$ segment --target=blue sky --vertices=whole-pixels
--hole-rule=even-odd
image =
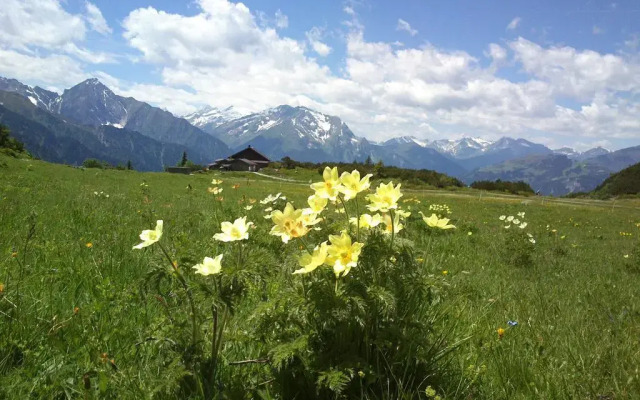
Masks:
[[[181,115],[205,105],[223,107],[232,105],[240,112],[253,112],[281,104],[304,105],[342,118],[356,134],[378,141],[400,135],[413,135],[423,139],[457,138],[470,135],[493,139],[503,136],[522,137],[554,147],[567,146],[583,149],[599,145],[614,149],[640,144],[640,4],[636,1],[451,1],[419,0],[391,2],[381,0],[269,1],[251,0],[240,3],[226,0],[166,1],[5,0],[0,11],[0,75],[60,91],[90,77],[98,77],[117,93],[146,101]]]

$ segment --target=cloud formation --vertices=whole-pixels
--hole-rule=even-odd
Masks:
[[[505,135],[539,138],[547,144],[566,142],[596,143],[605,136],[610,140],[638,138],[640,130],[640,58],[632,44],[626,47],[629,51],[609,54],[562,45],[543,45],[522,37],[487,44],[485,51],[477,56],[461,50],[443,49],[428,43],[415,47],[405,47],[396,43],[368,40],[353,3],[344,7],[346,22],[339,33],[312,26],[297,39],[286,36],[280,31],[288,26],[288,20],[281,11],[270,19],[244,5],[223,0],[198,0],[195,12],[185,15],[170,13],[151,7],[133,9],[122,22],[124,41],[137,55],[137,65],[159,72],[160,80],[152,84],[142,84],[119,79],[94,69],[97,64],[113,61],[113,55],[87,50],[83,45],[89,28],[101,34],[109,34],[109,24],[89,23],[86,15],[70,15],[54,0],[6,0],[7,7],[0,9],[0,20],[7,28],[0,31],[0,74],[28,81],[34,80],[64,87],[76,83],[90,75],[97,75],[118,93],[152,103],[179,115],[191,112],[204,105],[223,107],[234,105],[239,111],[253,112],[283,104],[307,106],[343,118],[356,134],[375,140],[408,134],[432,139],[466,134],[494,138]],[[340,57],[341,68],[333,71],[321,63],[328,55]],[[17,23],[32,27],[42,24],[42,36],[36,30],[16,30]],[[344,48],[332,42],[333,48],[326,43],[326,37],[342,37]],[[518,79],[511,79],[506,71],[518,71]],[[509,26],[517,27],[521,18],[515,18]],[[36,49],[48,49],[45,55],[36,53]]]
[[[411,36],[415,36],[418,32],[417,30],[412,28],[410,24],[406,21],[402,19],[398,19],[396,30],[400,31],[404,31],[410,34]]]
[[[509,30],[515,30],[519,25],[521,21],[521,17],[514,17],[507,26],[506,29]]]

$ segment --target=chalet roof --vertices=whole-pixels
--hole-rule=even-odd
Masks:
[[[261,158],[265,159],[263,160],[257,160],[253,159],[252,161],[270,162],[270,159],[249,145],[248,147],[228,157],[228,158],[235,159],[241,157],[242,154],[248,151],[254,153]],[[242,157],[246,159],[247,155],[244,155],[244,157]]]

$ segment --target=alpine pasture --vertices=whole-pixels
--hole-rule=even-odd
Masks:
[[[494,195],[473,191],[429,191],[371,180],[369,189],[362,178],[305,172],[317,185],[276,180],[249,173],[179,175],[79,168],[0,156],[0,398],[155,398],[311,399],[315,398],[422,399],[631,399],[640,397],[640,204],[634,200],[599,202]],[[314,194],[329,201],[307,199]]]

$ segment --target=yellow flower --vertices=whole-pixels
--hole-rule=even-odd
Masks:
[[[224,198],[223,196],[220,196],[216,197],[216,200],[220,202],[221,202],[225,199]]]
[[[377,189],[375,194],[368,195],[367,198],[371,204],[367,205],[368,209],[373,212],[379,211],[383,212],[387,212],[391,209],[396,209],[398,200],[402,197],[402,193],[400,191],[401,184],[398,184],[395,188],[392,181],[385,185],[381,183]]]
[[[4,291],[4,287],[5,288],[4,284],[0,283],[0,293],[1,295]]]
[[[18,252],[15,252],[15,251],[11,253],[11,257],[13,258],[17,258],[18,254]]]
[[[209,193],[216,195],[221,193],[223,190],[223,188],[215,187],[210,187],[207,189]]]
[[[502,328],[498,328],[497,331],[497,332],[499,339],[502,339],[504,335],[505,331],[506,330]]]
[[[317,246],[316,246],[312,254],[306,253],[302,255],[299,259],[299,264],[302,268],[297,270],[292,273],[296,274],[304,274],[309,273],[315,270],[316,268],[325,263],[327,255],[328,250],[328,246],[326,241]]]
[[[88,248],[92,248],[93,246],[94,245],[90,242],[88,242],[84,245]]]
[[[323,176],[324,182],[311,183],[311,188],[314,190],[316,195],[320,197],[335,201],[341,189],[340,182],[338,175],[338,170],[336,166],[332,169],[327,166],[323,172]]]
[[[336,277],[345,276],[349,273],[350,269],[357,266],[358,258],[364,245],[363,243],[355,242],[352,244],[351,238],[344,230],[340,236],[330,234],[329,239],[332,244],[328,247],[328,251],[326,263],[333,267]]]
[[[362,229],[369,229],[374,228],[379,225],[382,221],[382,216],[379,214],[372,215],[366,214],[362,214],[359,219],[360,227]],[[357,225],[356,217],[350,217],[350,224]]]
[[[328,198],[324,198],[314,194],[314,195],[309,196],[307,201],[309,206],[315,213],[319,213],[323,211],[326,206],[328,202]]]
[[[450,220],[446,218],[439,219],[436,214],[432,214],[431,216],[427,218],[421,211],[420,213],[424,221],[429,227],[443,229],[443,230],[455,228],[455,226],[453,225],[448,224]]]
[[[252,198],[250,198],[249,201],[250,204],[254,204],[258,201],[256,199]]]
[[[285,207],[284,211],[276,210],[271,213],[271,218],[275,225],[271,230],[269,234],[276,236],[280,236],[283,242],[286,243],[292,238],[302,237],[310,230],[304,223],[302,217],[302,210],[296,210],[291,203],[287,203]]]
[[[141,249],[150,245],[158,241],[162,237],[163,229],[163,220],[157,220],[156,226],[154,230],[143,230],[139,236],[143,242],[133,247],[133,249]]]
[[[240,186],[240,184],[235,184],[231,187],[234,189],[238,189]]]
[[[214,258],[204,257],[203,262],[192,267],[192,268],[196,270],[195,273],[200,274],[206,276],[220,273],[221,269],[221,261],[223,257],[223,253]]]
[[[448,270],[444,270],[443,269],[442,274],[446,276],[447,274],[448,276]]]
[[[390,214],[385,213],[382,217],[385,224],[385,230],[382,232],[385,234],[390,234],[393,232],[396,234],[401,231],[404,227],[400,220],[400,214],[396,213],[394,216],[393,226],[392,223]]]
[[[344,171],[340,177],[341,186],[340,191],[345,195],[345,200],[349,200],[356,197],[358,193],[363,191],[369,189],[370,185],[369,179],[372,177],[372,174],[368,174],[360,180],[360,174],[358,170],[354,170],[350,173]]]
[[[302,214],[300,218],[302,222],[305,226],[312,226],[322,221],[322,218],[318,218],[318,214],[311,209],[312,208],[304,208],[306,209],[302,209]]]
[[[221,227],[222,233],[215,234],[213,238],[220,241],[227,242],[236,241],[241,240],[248,239],[248,231],[250,226],[253,225],[253,222],[246,222],[247,216],[236,219],[233,223],[226,221],[221,223]]]
[[[222,180],[214,179],[211,181],[212,186],[213,185],[219,185],[223,183],[223,181]]]

